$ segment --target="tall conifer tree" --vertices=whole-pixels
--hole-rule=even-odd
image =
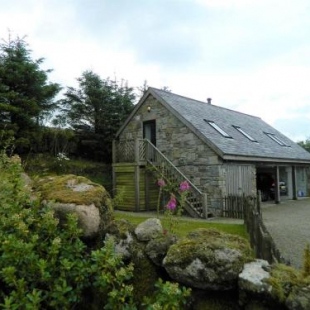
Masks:
[[[18,37],[12,40],[10,36],[9,39],[0,44],[0,127],[5,133],[14,136],[17,149],[21,151],[29,150],[38,139],[39,128],[45,116],[52,111],[56,106],[54,99],[61,88],[58,83],[48,83],[48,73],[52,70],[43,70],[39,67],[43,62],[43,58],[36,60],[31,59],[31,52],[28,48],[28,44],[22,39]]]

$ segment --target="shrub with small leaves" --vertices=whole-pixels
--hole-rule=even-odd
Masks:
[[[178,283],[173,283],[169,281],[165,282],[160,278],[155,285],[156,291],[152,298],[145,298],[145,309],[150,310],[173,310],[184,309],[187,303],[188,298],[191,293],[191,288],[180,287]]]
[[[115,305],[128,303],[129,306],[132,287],[125,282],[131,277],[132,266],[125,266],[121,260],[115,254],[111,244],[96,251],[90,252],[80,238],[81,232],[77,226],[77,217],[73,214],[68,215],[68,219],[65,226],[60,226],[51,209],[47,206],[43,207],[26,192],[20,175],[22,171],[20,161],[9,158],[2,152],[0,158],[0,169],[2,178],[0,180],[0,199],[1,203],[0,214],[0,308],[5,309],[71,309],[82,301],[85,289],[96,287],[101,294],[108,296],[103,305],[107,309],[119,309]]]

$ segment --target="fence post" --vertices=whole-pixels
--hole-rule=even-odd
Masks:
[[[257,200],[256,205],[256,209],[259,215],[260,213],[261,215],[261,192],[260,189],[257,193],[257,198],[256,196]]]
[[[202,204],[203,212],[203,216],[206,220],[208,217],[208,204],[207,195],[206,193],[202,193]]]
[[[113,138],[112,145],[112,162],[113,164],[116,163],[117,156],[116,151],[116,142]]]
[[[135,163],[137,163],[138,165],[139,161],[139,140],[137,139],[135,139],[134,146],[134,153]]]

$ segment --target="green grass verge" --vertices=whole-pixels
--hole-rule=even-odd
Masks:
[[[185,217],[181,217],[175,229],[175,233],[179,236],[182,237],[186,236],[189,232],[199,228],[210,228],[217,229],[223,232],[240,236],[248,240],[249,238],[244,224],[222,223],[218,223],[206,220],[201,220],[189,219]],[[136,225],[144,221],[148,218],[153,217],[157,217],[157,214],[152,215],[148,214],[128,212],[118,212],[118,211],[114,213],[116,219],[125,219],[132,223],[132,224]],[[159,217],[161,221],[164,228],[168,228],[169,226],[168,220],[165,216],[161,215]]]

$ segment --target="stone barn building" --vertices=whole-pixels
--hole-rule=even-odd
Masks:
[[[309,194],[308,169],[310,162],[310,153],[292,141],[260,118],[211,104],[211,98],[204,102],[199,101],[154,88],[149,88],[117,133],[113,145],[113,184],[115,193],[125,192],[125,198],[119,209],[140,211],[157,209],[158,189],[157,180],[159,176],[172,185],[187,180],[191,186],[186,209],[191,216],[206,217],[210,215],[222,215],[224,197],[241,196],[256,196],[259,189],[263,200],[273,199],[277,204],[283,199],[295,199]]]

